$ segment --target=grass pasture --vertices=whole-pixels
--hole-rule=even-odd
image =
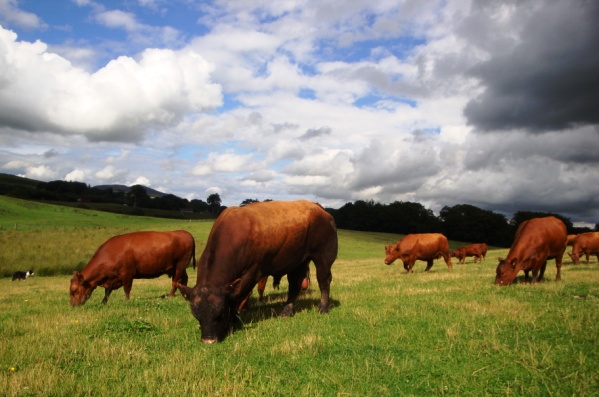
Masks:
[[[0,396],[76,396],[99,395],[128,396],[297,396],[591,396],[599,394],[599,265],[594,257],[590,264],[574,265],[565,258],[561,282],[554,282],[555,266],[551,260],[546,271],[547,282],[499,287],[492,284],[497,256],[505,256],[508,250],[492,249],[482,264],[472,264],[472,258],[449,273],[443,261],[438,259],[429,273],[424,273],[425,262],[417,262],[414,274],[406,275],[401,264],[383,265],[384,245],[398,240],[397,235],[339,230],[340,255],[333,267],[332,308],[328,315],[319,315],[316,283],[298,301],[294,318],[276,318],[285,301],[286,281],[277,292],[267,285],[265,302],[259,304],[253,296],[250,309],[239,317],[242,325],[221,344],[206,346],[199,341],[198,323],[191,315],[188,303],[181,298],[163,299],[171,284],[167,277],[134,281],[130,302],[124,301],[122,289],[113,292],[107,305],[100,305],[104,290],[98,289],[83,307],[71,308],[68,302],[68,288],[72,266],[83,266],[99,245],[111,235],[134,230],[163,230],[180,228],[192,231],[201,253],[211,222],[190,223],[116,216],[105,225],[87,225],[88,214],[77,224],[62,225],[59,217],[50,228],[0,231],[0,364]],[[6,271],[33,258],[42,258],[44,273],[22,282],[11,282]],[[195,280],[195,272],[190,268],[190,280]],[[0,220],[4,213],[0,197]]]

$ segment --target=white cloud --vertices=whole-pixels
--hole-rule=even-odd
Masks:
[[[65,181],[71,181],[84,182],[87,180],[88,172],[85,170],[77,169],[68,173],[64,178]]]
[[[47,181],[52,180],[57,178],[57,173],[49,167],[45,165],[38,165],[34,166],[28,167],[26,173],[22,176],[27,178],[39,180],[43,181]]]
[[[230,152],[220,154],[210,153],[206,159],[198,163],[192,170],[192,174],[200,176],[221,172],[227,173],[244,172],[250,171],[256,167],[256,163],[253,162],[253,156],[250,154],[238,154]]]
[[[33,13],[27,12],[19,9],[17,0],[0,0],[0,23],[3,24],[15,25],[21,27],[29,29],[37,29],[44,28],[47,26],[38,16]]]
[[[189,50],[180,51],[149,49],[142,53],[139,60],[124,56],[112,61],[103,68],[91,74],[72,66],[66,59],[47,51],[46,45],[40,42],[32,43],[18,42],[14,33],[0,28],[0,66],[4,71],[0,83],[0,117],[4,125],[31,131],[51,131],[64,134],[83,134],[92,140],[139,142],[153,127],[174,125],[188,112],[199,112],[216,107],[221,103],[221,92],[219,86],[211,82],[210,75],[213,68],[200,54]]]

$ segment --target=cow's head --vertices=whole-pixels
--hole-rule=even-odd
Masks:
[[[228,285],[224,287],[207,287],[198,286],[191,288],[178,283],[177,286],[183,295],[190,303],[192,313],[199,322],[202,342],[210,344],[221,341],[224,339],[230,328],[231,317],[234,315],[232,293],[234,288],[234,284]]]
[[[450,252],[450,257],[458,257],[459,253],[459,251],[457,250],[453,250],[451,251]]]
[[[568,253],[568,254],[575,265],[580,263],[580,258],[579,253],[573,250],[572,252]]]
[[[495,284],[505,286],[511,284],[516,277],[518,273],[522,268],[522,267],[517,258],[514,258],[507,260],[498,257],[499,263],[496,270],[496,275]]]
[[[70,302],[71,306],[75,306],[82,305],[88,300],[92,293],[94,289],[90,283],[84,279],[83,275],[79,272],[75,271],[71,280],[70,289]]]
[[[400,257],[400,250],[399,243],[395,243],[397,244],[385,246],[385,252],[386,256],[385,260],[385,264],[388,265],[392,264],[394,261]]]

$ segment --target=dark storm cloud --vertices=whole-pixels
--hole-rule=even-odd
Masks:
[[[480,79],[485,91],[478,97],[470,101],[463,112],[470,124],[483,131],[523,129],[533,132],[543,132],[599,123],[599,112],[596,107],[599,101],[599,2],[588,0],[564,0],[560,1],[546,1],[544,5],[528,2],[515,2],[517,9],[512,15],[513,25],[505,27],[514,31],[496,31],[494,35],[508,38],[516,33],[518,38],[511,40],[488,39],[485,50],[491,51],[491,58],[470,70],[471,75]],[[472,45],[482,47],[477,41],[487,36],[484,32],[477,36],[472,34],[468,39]],[[474,13],[471,18],[480,19],[480,15]]]

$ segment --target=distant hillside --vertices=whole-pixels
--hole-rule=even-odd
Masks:
[[[125,185],[114,184],[110,185],[101,185],[93,186],[93,188],[106,190],[110,189],[114,192],[118,192],[127,193],[131,190],[131,187]],[[168,194],[151,188],[141,185],[146,191],[149,197],[162,197]]]
[[[60,180],[45,182],[30,179],[8,174],[0,173],[0,195],[26,200],[52,203],[65,206],[97,210],[122,214],[172,218],[199,219],[212,218],[221,211],[216,211],[203,201],[195,199],[191,201],[141,185],[141,189],[133,189],[136,187],[115,184],[109,185],[100,185],[92,187],[83,182],[65,181]]]

